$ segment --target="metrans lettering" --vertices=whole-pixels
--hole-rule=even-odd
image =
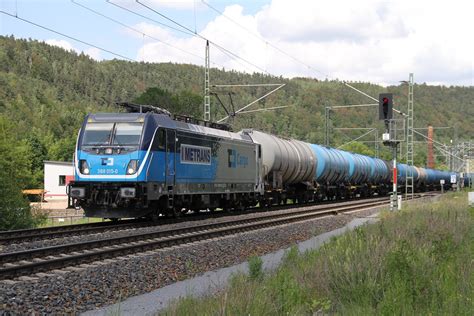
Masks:
[[[184,144],[181,144],[181,163],[192,164],[211,165],[211,148]]]

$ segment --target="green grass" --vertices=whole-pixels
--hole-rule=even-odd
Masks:
[[[260,262],[254,258],[250,261],[250,275],[238,274],[233,277],[228,288],[211,297],[201,298],[187,297],[174,302],[164,314],[175,315],[299,315],[322,313],[353,315],[471,315],[473,310],[474,284],[473,262],[474,242],[474,208],[467,207],[467,193],[449,193],[437,203],[419,203],[401,212],[384,214],[379,223],[362,227],[334,239],[318,250],[312,250],[300,255],[294,247],[288,252],[281,267],[271,274],[262,274]]]

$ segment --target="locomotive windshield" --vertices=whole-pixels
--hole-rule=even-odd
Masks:
[[[119,146],[135,146],[139,144],[143,126],[143,123],[128,123],[122,122],[118,123],[108,122],[88,122],[86,125],[82,142],[82,146],[108,146],[112,145]]]
[[[115,135],[113,139],[113,145],[135,145],[139,144],[140,139],[142,131],[143,123],[116,123],[115,130]]]
[[[84,134],[82,145],[109,145],[113,131],[114,123],[104,123],[87,123]]]

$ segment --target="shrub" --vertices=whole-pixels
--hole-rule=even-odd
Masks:
[[[253,256],[249,259],[248,263],[249,271],[249,276],[250,280],[261,280],[263,277],[263,263],[262,259],[258,256]]]

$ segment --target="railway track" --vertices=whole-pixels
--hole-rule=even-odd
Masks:
[[[50,239],[61,238],[71,236],[76,236],[131,229],[174,224],[183,222],[196,221],[212,218],[222,217],[228,215],[238,215],[244,213],[243,211],[227,213],[222,212],[210,213],[193,213],[177,218],[161,218],[156,222],[145,219],[132,219],[122,220],[117,222],[109,221],[86,224],[69,225],[41,228],[5,231],[0,232],[0,245],[21,243],[31,241]]]
[[[196,213],[188,214],[181,218],[163,218],[156,222],[147,221],[142,219],[138,219],[122,220],[118,222],[114,222],[110,221],[85,224],[68,225],[42,228],[36,229],[28,229],[5,231],[0,232],[0,245],[15,244],[32,241],[60,238],[72,236],[76,236],[101,233],[111,231],[115,231],[164,225],[174,224],[189,221],[197,221],[205,219],[223,217],[227,215],[232,215],[249,214],[248,210],[244,211],[226,213],[222,212],[208,213]],[[298,207],[302,207],[302,205],[295,204],[293,205],[288,205],[273,207],[272,210],[287,209]],[[333,201],[326,201],[322,202],[317,202],[306,204],[306,206],[321,205],[327,205],[335,202]],[[340,203],[360,201],[360,199],[352,200],[341,200]],[[433,194],[429,192],[424,195]],[[262,211],[260,209],[256,211]]]
[[[305,206],[286,212],[281,212],[277,214],[267,213],[255,218],[236,219],[223,221],[218,223],[200,224],[189,227],[173,229],[167,229],[155,232],[140,233],[123,237],[112,238],[41,248],[9,253],[0,254],[0,279],[10,279],[21,276],[35,275],[35,273],[48,271],[116,257],[200,241],[228,235],[291,223],[304,221],[334,214],[371,208],[388,204],[388,198],[375,199],[345,202],[334,205]]]
[[[248,210],[244,211],[235,211],[227,213],[222,212],[206,213],[195,213],[187,214],[180,218],[161,218],[156,222],[139,219],[122,220],[117,222],[110,221],[85,224],[68,225],[42,228],[36,229],[30,229],[16,230],[0,232],[0,245],[11,244],[15,244],[32,241],[60,238],[72,236],[101,233],[106,232],[148,227],[166,225],[179,223],[187,221],[197,221],[205,219],[222,217],[228,215],[232,215],[249,214]],[[302,207],[302,205],[295,204],[291,205],[272,206],[272,210],[276,210],[285,208],[288,209],[296,207]],[[334,201],[325,201],[306,204],[306,206],[319,205],[325,205],[334,203]],[[350,201],[341,200],[342,203]],[[354,199],[350,202],[361,200]],[[261,211],[261,209],[254,210],[252,211]]]
[[[129,227],[131,228],[135,226],[139,225],[140,221],[134,220],[126,220],[118,223],[110,221],[85,224],[81,224],[58,226],[33,229],[28,229],[5,231],[0,232],[0,244],[6,244],[17,243],[34,240],[49,239],[74,235],[78,235],[99,232],[104,231]]]

